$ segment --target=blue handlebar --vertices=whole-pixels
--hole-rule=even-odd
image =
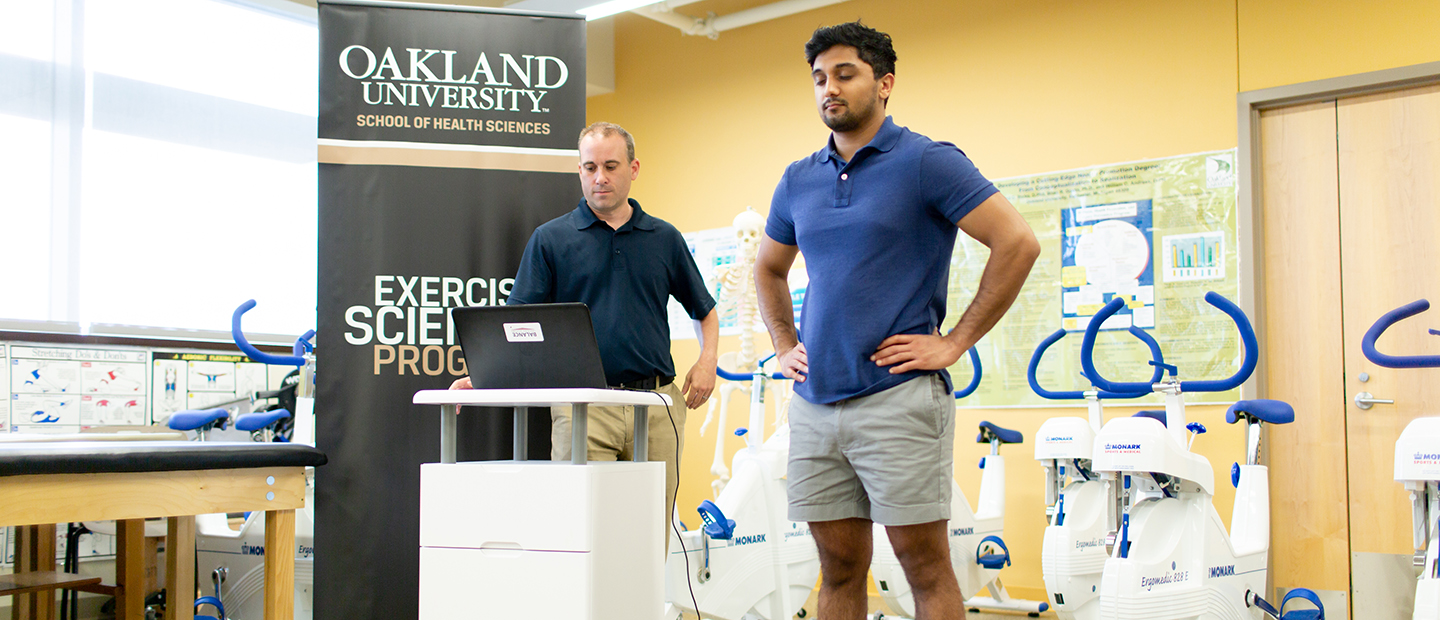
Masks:
[[[1240,368],[1229,379],[1182,381],[1179,386],[1183,392],[1220,392],[1236,388],[1251,376],[1258,362],[1258,344],[1250,322],[1239,307],[1224,297],[1212,291],[1206,293],[1204,299],[1213,306],[1230,316],[1235,323],[1240,335],[1244,355]],[[1093,361],[1093,352],[1095,337],[1104,321],[1117,312],[1123,304],[1123,298],[1115,297],[1093,316],[1087,327],[1082,345],[1081,360],[1085,373],[1098,388],[1114,392],[1132,392],[1142,389],[1151,389],[1151,385],[1135,382],[1112,382],[1104,379],[1095,368]]]
[[[1367,359],[1381,367],[1392,368],[1423,368],[1440,367],[1440,355],[1397,356],[1380,353],[1375,347],[1376,342],[1386,329],[1404,319],[1428,310],[1430,306],[1428,300],[1421,299],[1390,311],[1378,319],[1364,334],[1361,345],[1363,354]]]
[[[717,375],[722,378],[730,381],[743,382],[748,382],[753,380],[753,373],[737,373],[731,372],[717,366]],[[781,380],[788,379],[782,373],[777,372],[770,375],[773,380]]]
[[[1078,400],[1084,398],[1084,390],[1066,391],[1050,391],[1040,386],[1037,377],[1038,366],[1046,350],[1061,339],[1068,333],[1065,329],[1059,329],[1041,342],[1032,356],[1027,372],[1027,378],[1033,391],[1044,398],[1058,400]],[[1160,381],[1163,371],[1159,363],[1163,363],[1163,355],[1158,343],[1145,331],[1132,326],[1128,331],[1147,345],[1151,351],[1152,362],[1156,363],[1155,370],[1150,381],[1151,384]],[[1147,385],[1143,391],[1126,392],[1122,393],[1103,390],[1099,390],[1098,397],[1102,399],[1126,399],[1142,397],[1151,394],[1151,388]]]
[[[252,359],[263,363],[277,365],[304,366],[306,362],[304,358],[299,356],[290,356],[270,354],[259,350],[249,343],[242,332],[241,325],[243,314],[256,306],[256,301],[252,299],[241,304],[235,311],[232,317],[232,336],[238,348]]]
[[[982,375],[982,364],[976,349],[973,345],[968,351],[973,370],[972,377],[969,384],[963,389],[954,392],[954,398],[960,399],[970,395],[978,388]]]
[[[303,354],[314,351],[314,345],[308,341],[317,334],[314,329],[308,331],[297,339],[292,349],[293,354],[297,357],[303,357]]]

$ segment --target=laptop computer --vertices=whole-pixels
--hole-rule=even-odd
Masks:
[[[539,304],[461,307],[450,310],[473,387],[479,389],[569,388],[608,388],[588,307],[582,303]]]

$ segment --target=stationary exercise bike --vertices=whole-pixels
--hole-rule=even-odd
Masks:
[[[717,369],[717,377],[725,380],[714,389],[720,397],[711,399],[707,414],[699,428],[699,435],[703,438],[718,410],[713,457],[710,472],[715,478],[710,482],[714,496],[718,497],[730,480],[730,470],[725,464],[727,433],[727,415],[731,397],[736,391],[751,397],[753,373],[749,372],[729,372],[725,368],[744,359],[743,345],[741,352],[728,352],[720,355],[720,365]],[[761,382],[770,389],[777,416],[776,426],[783,424],[784,414],[793,395],[789,381],[775,380],[785,378],[778,373],[772,373],[772,380]],[[762,367],[774,358],[773,354],[752,364]],[[748,430],[737,429],[736,436],[743,437]],[[758,396],[762,404],[767,395],[762,394]],[[745,338],[742,334],[742,343]]]
[[[1265,600],[1270,525],[1267,468],[1260,464],[1261,425],[1292,423],[1295,414],[1289,404],[1272,400],[1240,400],[1227,410],[1227,422],[1245,421],[1248,427],[1246,464],[1233,466],[1230,479],[1237,489],[1230,531],[1226,530],[1213,504],[1214,474],[1207,459],[1190,451],[1185,432],[1191,432],[1190,440],[1205,430],[1199,423],[1186,424],[1183,392],[1220,392],[1238,387],[1253,373],[1258,357],[1256,337],[1244,313],[1230,301],[1211,291],[1204,299],[1231,317],[1240,333],[1244,355],[1239,371],[1224,380],[1179,381],[1176,366],[1160,363],[1170,377],[1158,384],[1110,382],[1096,370],[1092,357],[1096,335],[1101,325],[1123,305],[1124,299],[1116,296],[1089,321],[1082,346],[1082,363],[1086,376],[1100,389],[1123,394],[1150,387],[1165,398],[1164,423],[1149,417],[1120,418],[1107,422],[1095,439],[1093,469],[1120,487],[1116,517],[1106,538],[1108,552],[1099,588],[1101,618],[1161,620],[1180,619],[1226,620],[1253,617],[1252,606],[1275,618],[1287,620],[1323,618],[1323,608],[1314,592],[1299,587],[1288,592],[1278,610]],[[1317,607],[1282,613],[1288,602],[1305,599]]]
[[[1001,569],[1011,564],[1010,554],[1003,538],[1003,522],[1005,511],[1005,462],[998,450],[1003,443],[1023,443],[1023,434],[986,422],[980,422],[976,443],[990,443],[990,454],[981,459],[979,465],[983,470],[977,510],[973,510],[965,495],[952,479],[951,517],[947,525],[951,562],[962,592],[971,596],[965,602],[966,608],[1023,612],[1033,616],[1048,609],[1048,603],[1011,598],[999,577]],[[871,574],[878,591],[888,607],[910,617],[914,616],[916,609],[911,590],[883,525],[874,524]],[[973,346],[968,353],[974,371],[969,385],[954,394],[957,399],[966,397],[978,387],[983,372],[978,353]],[[883,614],[875,614],[875,620],[883,618]]]
[[[703,527],[672,536],[666,566],[667,619],[678,618],[680,612],[698,613],[702,618],[718,620],[784,620],[807,613],[802,608],[819,576],[820,567],[817,549],[807,523],[788,521],[786,486],[789,440],[789,425],[781,423],[769,438],[764,437],[764,399],[767,382],[784,379],[779,373],[767,374],[762,361],[748,378],[751,383],[749,428],[736,431],[747,443],[733,458],[731,478],[714,501],[704,500],[698,508]],[[735,382],[748,377],[725,372],[724,377]]]
[[[1423,417],[1411,420],[1395,443],[1394,479],[1403,484],[1409,494],[1412,505],[1412,529],[1415,552],[1414,563],[1418,569],[1413,616],[1414,620],[1435,620],[1440,617],[1440,417]],[[1429,309],[1429,301],[1422,299],[1388,312],[1375,322],[1362,338],[1362,351],[1367,359],[1379,366],[1389,368],[1440,368],[1440,355],[1396,356],[1380,353],[1375,347],[1376,341],[1385,330],[1399,321]],[[1430,329],[1431,334],[1440,336],[1440,331]]]
[[[1104,539],[1115,516],[1117,488],[1093,471],[1094,436],[1102,430],[1102,400],[1129,399],[1150,395],[1150,389],[1122,394],[1100,390],[1050,391],[1038,384],[1037,371],[1045,352],[1067,334],[1062,328],[1049,336],[1036,349],[1026,370],[1029,383],[1036,395],[1053,400],[1086,400],[1089,418],[1071,417],[1050,418],[1036,432],[1035,457],[1045,469],[1046,481],[1045,501],[1048,525],[1044,534],[1041,563],[1047,592],[1057,616],[1063,620],[1093,620],[1100,617],[1099,586],[1107,554]],[[1151,383],[1161,381],[1163,358],[1158,343],[1145,331],[1131,326],[1129,332],[1147,345],[1155,363]]]
[[[171,429],[198,431],[203,441],[205,432],[231,425],[239,430],[250,432],[255,440],[314,444],[314,384],[315,358],[311,330],[295,342],[292,355],[276,355],[260,351],[250,344],[241,330],[242,315],[256,305],[251,299],[238,307],[232,317],[232,336],[238,348],[253,360],[267,364],[296,366],[298,370],[286,379],[289,384],[280,390],[254,394],[203,410],[178,412],[169,417]],[[225,514],[196,515],[196,566],[199,576],[211,575],[216,595],[197,600],[197,608],[202,604],[215,606],[221,620],[253,620],[263,616],[264,598],[265,518],[263,510],[247,513],[239,530],[232,529]],[[307,467],[305,508],[295,511],[295,548],[284,551],[295,555],[295,619],[308,620],[313,615],[314,544],[314,470]],[[248,402],[261,405],[259,409],[232,417],[225,407]],[[266,399],[277,400],[293,407],[265,406]]]

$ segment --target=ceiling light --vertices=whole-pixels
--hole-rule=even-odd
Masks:
[[[587,22],[657,3],[662,0],[611,0],[576,10],[576,12],[586,16]]]

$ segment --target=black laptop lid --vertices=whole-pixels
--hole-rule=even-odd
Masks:
[[[559,303],[455,308],[451,311],[473,387],[479,389],[559,388],[607,388],[605,374],[588,308],[584,303]]]

